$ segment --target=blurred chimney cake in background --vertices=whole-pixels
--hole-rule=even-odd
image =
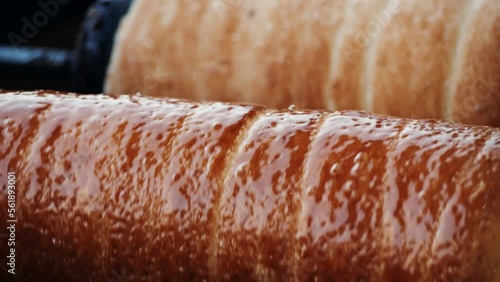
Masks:
[[[285,108],[292,104],[300,108],[363,109],[377,113],[416,118],[438,118],[472,124],[500,126],[500,6],[497,0],[419,1],[373,0],[351,1],[328,0],[290,1],[265,0],[247,1],[214,0],[210,1],[135,0],[118,31],[105,84],[106,93],[131,93],[139,91],[147,95],[258,103],[273,107]]]

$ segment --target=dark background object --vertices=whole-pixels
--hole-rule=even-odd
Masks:
[[[111,55],[116,31],[121,20],[128,10],[132,0],[98,0],[88,11],[86,16],[83,21],[81,31],[78,36],[77,43],[73,57],[74,61],[72,68],[74,91],[81,93],[102,93],[106,71]]]
[[[112,48],[115,31],[120,20],[127,11],[131,1],[127,0],[22,0],[3,3],[4,7],[0,8],[0,89],[18,90],[49,89],[87,93],[95,93],[102,92],[102,86],[105,72]]]
[[[26,38],[28,43],[19,45],[19,47],[30,46],[36,46],[66,49],[72,49],[75,44],[75,39],[78,32],[86,10],[92,4],[93,0],[72,0],[65,4],[60,4],[56,1],[59,9],[52,18],[50,17],[45,26],[38,28],[38,32],[31,38],[24,37],[23,32],[23,28],[26,24],[23,17],[33,24],[33,17],[37,12],[41,11],[45,12],[39,4],[39,0],[19,0],[15,1],[3,1],[0,10],[0,44],[4,44],[4,47],[10,47],[11,51],[15,51],[9,38],[9,33],[12,39],[13,34]],[[19,89],[28,90],[39,88],[42,85],[47,85],[47,88],[62,89],[67,89],[71,87],[71,81],[66,77],[62,77],[43,75],[38,75],[27,70],[12,69],[8,67],[0,67],[0,88],[15,90]],[[40,0],[45,4],[48,0]]]
[[[40,11],[45,11],[39,2],[46,4],[50,2],[54,2],[58,4],[58,10],[54,16],[49,16],[47,24],[39,29],[38,34],[29,40],[28,45],[43,46],[48,46],[66,48],[73,48],[75,35],[79,28],[79,24],[83,18],[86,10],[95,0],[65,0],[59,2],[68,2],[65,4],[61,4],[56,0],[52,1],[48,0],[18,0],[14,1],[2,1],[0,9],[0,43],[9,43],[8,34],[12,32],[22,36],[22,28],[24,24],[22,18],[25,17],[31,22],[35,14]]]

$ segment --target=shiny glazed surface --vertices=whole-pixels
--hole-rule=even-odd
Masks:
[[[124,276],[131,281],[297,281],[346,281],[471,280],[494,281],[500,279],[500,130],[486,127],[472,127],[433,121],[420,121],[370,115],[362,112],[279,111],[244,105],[130,97],[58,95],[38,93],[0,93],[0,207],[6,207],[7,172],[14,171],[17,176],[17,235],[18,271],[20,281],[112,281]],[[6,257],[6,244],[0,244],[1,256]],[[1,212],[0,225],[4,229],[6,214]]]

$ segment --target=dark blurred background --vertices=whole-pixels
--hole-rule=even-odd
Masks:
[[[18,46],[38,46],[69,49],[74,48],[75,40],[80,28],[80,25],[87,9],[95,0],[11,0],[2,2],[0,9],[0,43],[3,46],[10,46],[13,38],[20,39],[16,35],[26,39]],[[25,75],[15,74],[8,70],[0,68],[0,89],[32,89],[38,85],[41,79],[47,85],[52,85],[63,88],[69,83],[67,80],[50,77]],[[23,35],[23,26],[26,25],[24,19],[32,23],[36,20],[43,24],[44,18],[39,12],[45,13],[48,17],[47,23],[39,28],[30,39]],[[45,4],[53,15],[48,15],[40,3]],[[50,5],[48,2],[57,3],[58,10]]]

